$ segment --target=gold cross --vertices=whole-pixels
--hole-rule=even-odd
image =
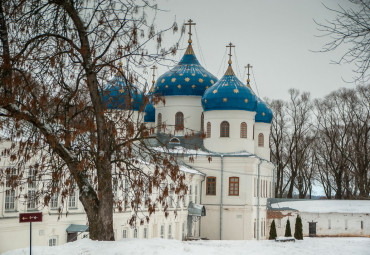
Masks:
[[[155,65],[149,69],[152,69],[153,71],[152,76],[153,78],[152,83],[154,86],[155,80],[155,71],[157,68]]]
[[[190,19],[189,18],[188,23],[183,24],[186,26],[188,25],[189,26],[189,30],[188,35],[189,33],[189,38],[188,43],[190,44],[192,43],[191,36],[192,36],[191,29],[192,25],[196,25],[197,24],[192,22],[194,21]]]
[[[249,64],[246,64],[248,65],[244,67],[247,69],[247,77],[248,75],[247,82],[247,86],[250,87],[250,72],[249,72],[251,67],[252,68],[254,67]]]
[[[232,47],[235,47],[235,45],[232,45],[231,41],[229,44],[230,45],[225,46],[229,48],[229,55],[228,53],[229,57],[229,61],[228,62],[230,66],[232,62],[231,59],[232,54],[231,50],[232,52]]]

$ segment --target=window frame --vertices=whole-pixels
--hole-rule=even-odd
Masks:
[[[259,133],[258,136],[258,147],[264,147],[264,134],[263,133]]]
[[[220,125],[220,137],[229,138],[230,136],[230,125],[228,121],[222,121]]]
[[[247,127],[247,123],[246,122],[242,122],[240,125],[240,138],[247,138],[248,134],[247,136],[247,129],[248,131]]]
[[[184,130],[184,114],[181,112],[177,112],[175,115],[175,129],[176,131],[180,131]]]
[[[210,176],[206,178],[206,195],[208,195],[215,196],[216,194],[216,188],[217,178],[214,176]],[[210,179],[214,179],[214,181],[210,181]],[[214,187],[210,186],[211,185],[212,185],[213,183]]]
[[[212,123],[208,122],[207,123],[206,138],[211,138],[211,124]]]
[[[232,176],[230,177],[229,178],[229,190],[228,195],[231,196],[239,196],[239,188],[240,178],[236,176]],[[237,189],[235,188],[235,184],[237,184]],[[232,185],[233,183],[233,189],[232,187],[231,183]],[[236,179],[238,181],[235,181]],[[234,178],[235,180],[233,180]],[[237,190],[237,194],[236,192]]]

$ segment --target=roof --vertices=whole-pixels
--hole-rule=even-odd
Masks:
[[[248,87],[241,82],[235,75],[230,64],[224,76],[215,84],[211,87],[206,90],[202,98],[202,104],[204,111],[219,110],[235,110],[256,111],[257,105],[257,97],[253,91]]]
[[[89,226],[84,225],[72,224],[66,229],[66,232],[72,233],[79,232],[89,232]]]
[[[133,110],[137,111],[143,108],[143,95],[142,91],[133,85],[126,85],[124,77],[120,75],[115,75],[113,79],[107,84],[102,92],[103,102],[109,110],[110,109]]]
[[[188,208],[188,215],[193,216],[206,216],[206,211],[205,206],[204,206],[200,204],[195,204],[192,202],[190,202]]]
[[[258,99],[257,107],[256,112],[255,118],[255,122],[270,123],[271,123],[273,116],[272,110],[268,107],[266,103],[260,99]]]
[[[174,68],[160,76],[157,81],[154,88],[154,93],[159,95],[166,96],[202,96],[205,90],[213,85],[218,79],[213,75],[201,66],[194,53],[190,43],[183,57],[180,61]]]
[[[296,210],[300,212],[319,213],[370,213],[370,200],[316,200],[302,199],[298,200],[290,199],[269,199],[269,210]]]

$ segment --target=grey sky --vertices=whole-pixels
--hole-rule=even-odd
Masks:
[[[341,87],[351,87],[355,84],[345,82],[341,79],[352,80],[353,74],[350,66],[330,64],[331,60],[336,60],[340,58],[344,51],[343,49],[330,53],[314,53],[309,50],[320,50],[322,45],[329,39],[316,37],[319,33],[313,19],[322,22],[335,16],[324,8],[323,3],[330,7],[336,8],[339,3],[343,6],[353,6],[346,0],[230,0],[226,1],[216,0],[158,0],[159,7],[168,11],[158,14],[156,23],[159,27],[171,24],[175,18],[180,25],[191,17],[197,24],[196,29],[198,37],[193,39],[195,53],[203,66],[209,71],[220,78],[226,70],[227,60],[221,61],[226,51],[226,44],[232,42],[236,47],[236,55],[240,70],[233,55],[233,66],[240,79],[245,83],[246,77],[240,77],[245,73],[244,66],[248,63],[252,63],[255,80],[251,77],[252,87],[256,92],[256,83],[260,97],[288,99],[288,88],[296,88],[302,91],[309,91],[313,97],[321,97]],[[182,48],[187,46],[187,37],[182,40]],[[157,73],[161,74],[168,69],[160,67]],[[180,51],[175,57],[178,61],[184,52]],[[169,33],[163,40],[169,39],[173,33]],[[200,46],[205,59],[201,58]]]

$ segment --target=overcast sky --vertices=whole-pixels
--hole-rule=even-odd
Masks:
[[[222,60],[226,53],[226,46],[230,41],[236,46],[235,50],[237,61],[233,55],[233,67],[239,78],[244,82],[246,81],[244,66],[250,63],[253,67],[252,88],[262,97],[288,99],[288,88],[294,88],[311,93],[312,97],[321,97],[341,87],[351,87],[355,85],[346,83],[343,79],[351,81],[353,75],[351,66],[331,64],[331,60],[339,60],[345,49],[330,53],[316,53],[311,51],[318,51],[329,38],[318,38],[319,32],[314,21],[323,22],[327,19],[332,20],[334,15],[324,7],[323,4],[336,9],[340,3],[343,7],[353,6],[346,0],[185,0],[157,0],[160,8],[167,10],[158,14],[156,23],[159,27],[171,24],[176,18],[179,25],[190,18],[196,22],[196,35],[194,32],[193,46],[198,59],[205,68],[220,79],[226,70],[227,60]],[[181,47],[185,48],[187,44],[187,36],[182,41]],[[185,51],[179,51],[175,58],[179,60]],[[157,73],[161,74],[168,69],[160,67]],[[168,39],[173,34],[171,33],[163,37]]]

